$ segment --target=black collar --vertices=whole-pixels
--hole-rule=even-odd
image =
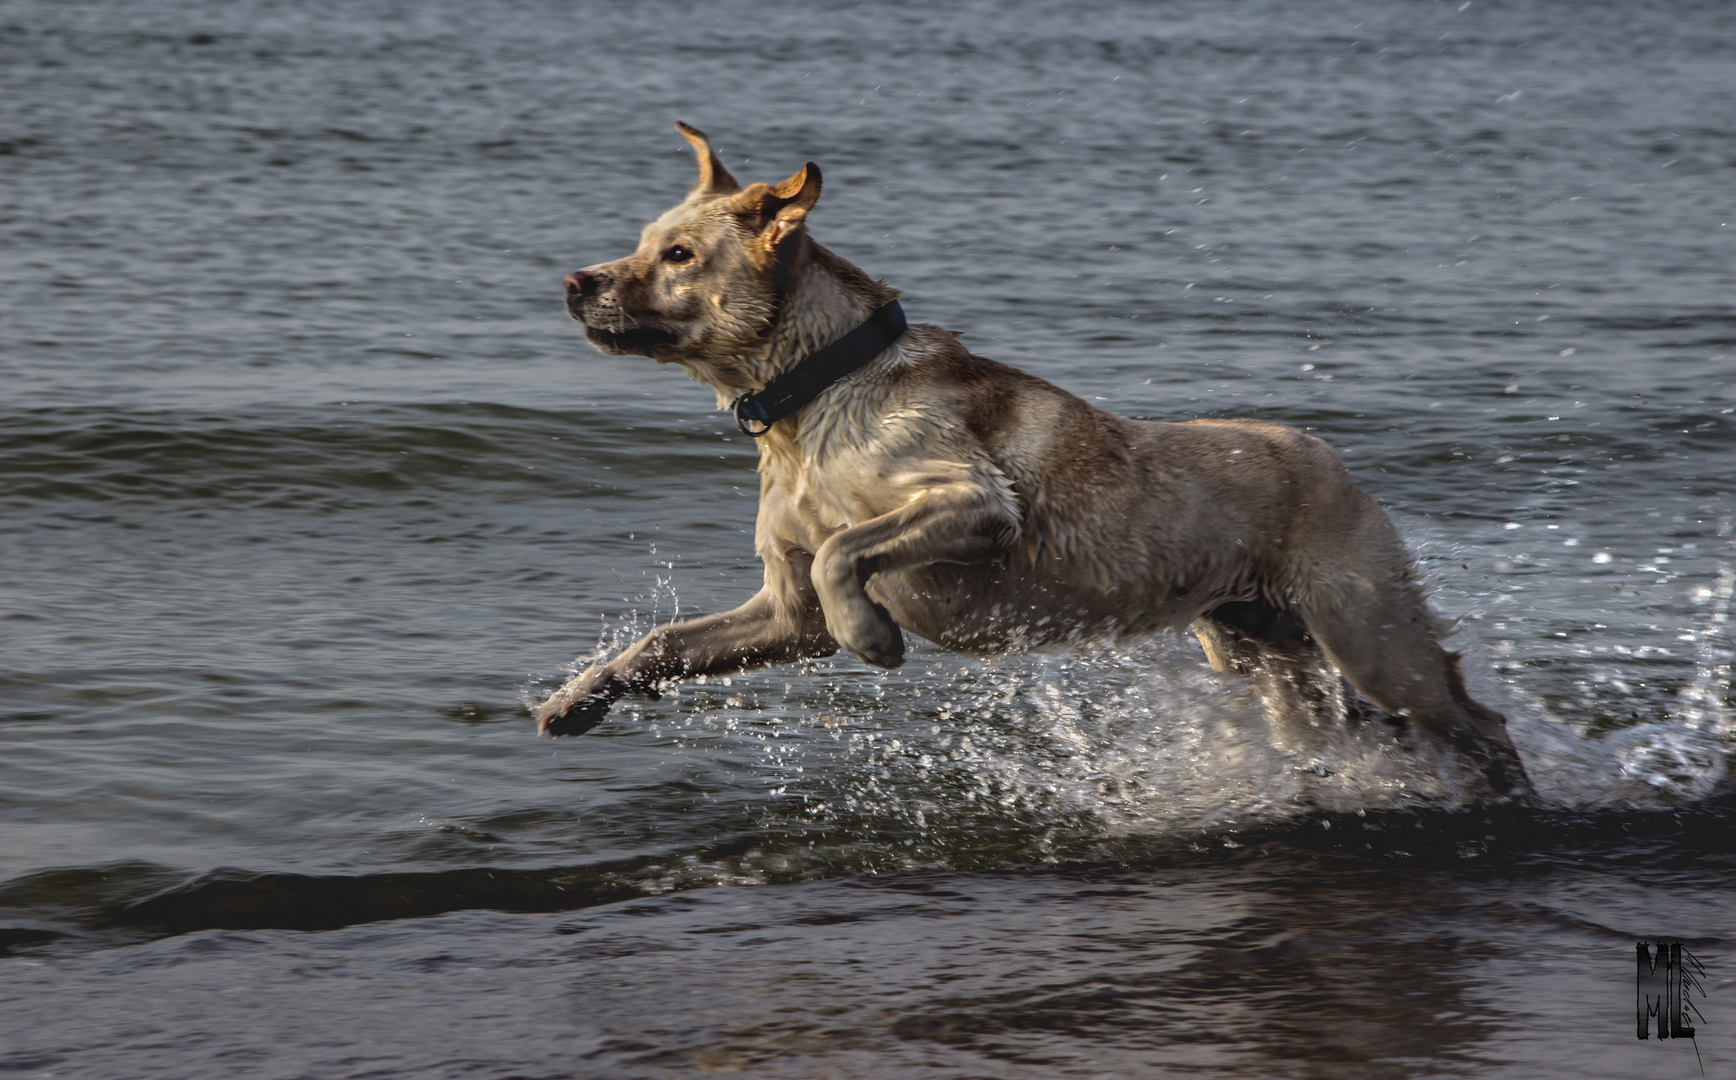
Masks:
[[[855,371],[893,344],[906,331],[907,323],[898,301],[893,300],[872,313],[866,321],[836,341],[812,354],[773,380],[759,392],[744,394],[734,401],[732,408],[740,431],[757,439],[768,433],[775,422],[799,410],[840,379]],[[761,425],[756,431],[751,424]]]

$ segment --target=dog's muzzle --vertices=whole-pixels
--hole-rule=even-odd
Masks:
[[[566,306],[570,316],[577,321],[585,322],[584,306],[596,298],[601,288],[606,282],[602,275],[593,270],[581,269],[568,274],[564,279],[565,285]]]
[[[587,340],[601,351],[612,355],[633,354],[659,357],[679,337],[675,332],[652,321],[628,315],[622,309],[618,298],[610,293],[614,282],[607,273],[593,269],[581,269],[568,274],[564,279],[567,311],[572,318],[585,326]]]

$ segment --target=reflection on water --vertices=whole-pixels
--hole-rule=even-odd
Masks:
[[[208,931],[15,967],[9,1011],[24,1028],[66,1007],[116,1035],[75,1059],[99,1076],[172,1061],[202,1063],[213,1050],[268,1062],[286,1075],[361,1072],[370,1060],[410,1075],[461,1076],[481,1054],[504,1074],[648,1077],[739,1071],[768,1076],[1148,1075],[1193,1069],[1226,1074],[1375,1077],[1508,1071],[1518,1075],[1668,1075],[1690,1049],[1633,1040],[1632,945],[1662,901],[1700,954],[1717,950],[1728,904],[1665,898],[1733,857],[1726,801],[1671,815],[1520,816],[1375,814],[1316,818],[1241,836],[1238,847],[1149,844],[1121,859],[971,873],[932,871],[686,892],[546,916],[472,912],[317,933]],[[1714,969],[1700,1041],[1711,1056],[1731,1015],[1727,983]],[[35,1068],[70,1060],[44,1049]]]

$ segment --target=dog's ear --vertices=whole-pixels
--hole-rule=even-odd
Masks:
[[[739,184],[726,169],[712,148],[705,133],[683,122],[677,121],[675,126],[694,148],[698,161],[698,182],[689,194],[729,195],[739,191]]]
[[[808,213],[817,202],[821,192],[822,181],[819,167],[810,161],[795,174],[776,185],[752,184],[733,198],[732,207],[759,236],[759,241],[773,250],[800,229]]]

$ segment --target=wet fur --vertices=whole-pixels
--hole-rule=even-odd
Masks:
[[[1377,715],[1456,754],[1471,784],[1488,797],[1524,798],[1530,786],[1499,714],[1472,702],[1416,579],[1412,561],[1382,508],[1357,487],[1325,443],[1288,427],[1248,420],[1136,421],[1104,412],[1041,379],[969,352],[944,328],[915,324],[897,343],[759,439],[761,494],[754,546],[766,569],[763,589],[737,610],[659,628],[616,657],[585,670],[537,709],[538,729],[559,735],[588,731],[619,697],[667,682],[846,651],[882,668],[903,663],[903,630],[971,655],[1147,635],[1192,626],[1215,669],[1251,675],[1279,728],[1313,725],[1330,701],[1341,718]],[[598,348],[678,364],[715,390],[722,407],[850,330],[897,293],[811,240],[804,225],[821,189],[813,164],[777,185],[738,186],[698,131],[681,126],[700,157],[700,180],[686,200],[647,226],[633,255],[568,275],[568,309]]]

